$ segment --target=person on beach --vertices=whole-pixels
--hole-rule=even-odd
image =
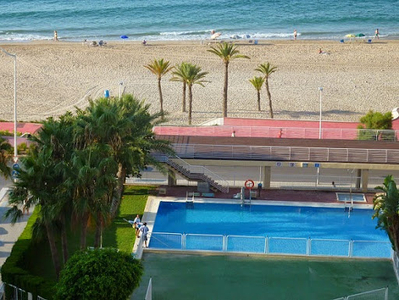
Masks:
[[[297,38],[297,31],[298,30],[294,29],[294,34],[293,32],[294,40],[298,39]]]
[[[378,39],[379,39],[379,31],[378,27],[375,31],[375,38]]]
[[[54,41],[58,41],[58,33],[55,29],[54,34]]]
[[[283,131],[284,130],[280,129],[277,137],[280,138],[282,138],[283,132]]]

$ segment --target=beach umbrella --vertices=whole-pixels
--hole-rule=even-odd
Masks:
[[[363,37],[366,35],[362,33],[358,33],[360,34],[357,34],[354,36],[359,37]]]
[[[355,34],[348,34],[344,36],[348,38],[352,38],[356,37]]]
[[[123,39],[124,42],[127,38],[128,40],[128,36],[126,35],[121,35],[120,38]]]

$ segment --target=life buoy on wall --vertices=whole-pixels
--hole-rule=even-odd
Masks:
[[[246,189],[250,189],[254,188],[255,185],[253,180],[249,179],[247,180],[246,180],[244,185]]]

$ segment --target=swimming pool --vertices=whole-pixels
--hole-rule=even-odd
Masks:
[[[243,207],[239,204],[203,203],[197,203],[190,205],[184,202],[171,202],[161,201],[158,210],[150,244],[151,248],[198,250],[252,252],[309,255],[327,255],[369,257],[391,257],[391,253],[389,240],[385,232],[375,228],[377,223],[371,218],[373,211],[369,209],[355,209],[350,215],[341,208],[310,207],[298,206],[252,205]]]

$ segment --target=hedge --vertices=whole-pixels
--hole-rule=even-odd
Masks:
[[[37,206],[33,213],[29,219],[23,232],[13,247],[10,255],[1,268],[2,281],[8,284],[11,284],[31,293],[35,299],[38,295],[49,300],[52,299],[55,292],[55,286],[56,282],[37,276],[30,274],[25,268],[25,258],[29,255],[32,245],[32,227],[36,220],[39,214],[39,209]],[[10,293],[10,288],[6,289],[6,293]]]

